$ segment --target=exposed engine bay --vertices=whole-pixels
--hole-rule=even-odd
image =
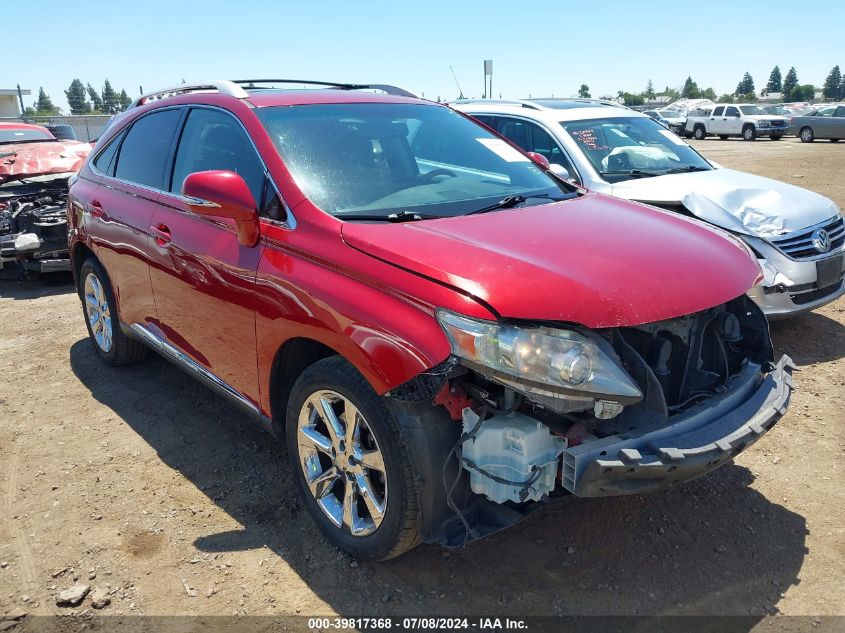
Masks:
[[[775,366],[767,321],[758,307],[744,295],[723,305],[669,320],[635,326],[592,330],[563,324],[519,324],[523,331],[560,333],[569,346],[549,352],[533,346],[538,340],[500,328],[495,346],[486,345],[483,332],[468,344],[462,334],[450,335],[457,354],[444,364],[390,394],[396,399],[414,399],[435,388],[434,405],[444,407],[460,429],[443,469],[440,487],[456,519],[446,521],[432,537],[444,544],[457,544],[502,528],[544,503],[570,495],[601,496],[657,491],[700,476],[726,462],[768,430],[784,412],[791,390],[791,362],[786,356]],[[536,356],[536,364],[560,372],[566,387],[514,376],[517,370],[529,376]],[[465,352],[461,345],[475,346],[477,357]],[[617,387],[597,375],[616,376]]]
[[[0,185],[0,268],[6,278],[21,278],[31,271],[42,273],[71,270],[67,238],[67,210],[68,180],[72,173],[48,175],[10,181]]]

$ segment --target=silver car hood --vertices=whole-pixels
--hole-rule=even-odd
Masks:
[[[836,215],[840,210],[830,199],[805,189],[767,178],[729,169],[720,168],[713,170],[634,179],[612,184],[612,195],[645,203],[679,203],[698,218],[730,231],[765,238],[793,232],[822,222]]]

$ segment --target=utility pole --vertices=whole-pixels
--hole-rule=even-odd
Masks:
[[[493,70],[492,71],[493,60],[484,60],[484,94],[483,98],[493,98],[492,85],[492,76]],[[489,78],[489,87],[488,84],[488,76]]]

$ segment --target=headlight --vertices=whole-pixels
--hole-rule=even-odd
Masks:
[[[468,318],[443,310],[437,310],[437,318],[448,337],[454,354],[500,382],[514,382],[553,393],[570,393],[598,399],[608,399],[628,404],[639,401],[643,394],[624,369],[594,342],[585,336],[570,330],[545,328],[524,328]]]

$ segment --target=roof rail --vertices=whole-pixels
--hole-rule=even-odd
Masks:
[[[477,103],[480,104],[498,104],[517,105],[529,109],[540,110],[543,108],[538,104],[533,103],[529,100],[511,99],[459,99],[448,103],[463,104]]]
[[[215,90],[219,93],[241,99],[248,98],[249,94],[234,82],[223,80],[213,80],[205,83],[187,84],[183,84],[149,93],[143,95],[135,99],[127,109],[130,109],[146,103],[149,101],[192,92]]]
[[[248,79],[244,80],[233,80],[231,83],[250,89],[267,89],[273,86],[262,86],[256,84],[298,84],[322,86],[343,90],[363,90],[368,89],[375,90],[379,90],[387,94],[417,98],[416,95],[399,87],[385,84],[357,84],[334,82],[311,80],[287,79]]]

